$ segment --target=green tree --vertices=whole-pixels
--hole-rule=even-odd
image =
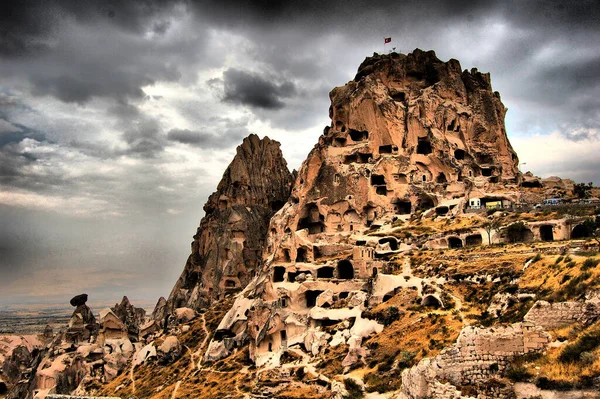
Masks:
[[[483,227],[485,230],[488,236],[488,242],[490,246],[491,244],[491,233],[496,230],[500,227],[500,219],[491,217],[485,222],[484,221]]]
[[[586,185],[585,183],[577,183],[574,185],[574,189],[573,191],[576,196],[581,199],[581,198],[585,198],[589,197],[591,189],[593,188],[593,184],[594,183],[590,182]]]

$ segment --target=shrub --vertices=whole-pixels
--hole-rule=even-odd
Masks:
[[[523,382],[527,381],[532,378],[533,375],[522,365],[513,365],[507,369],[506,374],[507,378],[514,382]]]
[[[564,258],[564,256],[560,256],[556,259],[555,264],[556,264],[560,263]]]
[[[583,365],[588,366],[589,366],[593,365],[596,360],[596,356],[591,352],[582,352],[580,356],[580,361]]]
[[[585,260],[581,268],[583,270],[588,270],[588,269],[596,267],[600,262],[600,260],[598,259],[593,259],[589,258]]]
[[[344,381],[345,388],[348,393],[348,398],[353,399],[357,399],[362,398],[364,397],[364,393],[361,386],[353,379],[349,378],[345,378]]]
[[[533,259],[531,261],[532,264],[537,262],[542,259],[542,255],[539,253],[537,253]]]
[[[591,352],[600,346],[600,329],[592,332],[587,333],[581,336],[577,342],[568,345],[564,348],[559,356],[558,360],[563,363],[576,362],[581,361],[583,352]]]

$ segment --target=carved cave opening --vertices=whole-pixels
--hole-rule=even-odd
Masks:
[[[388,145],[383,145],[379,147],[379,153],[382,154],[391,154],[395,151],[397,151],[397,147],[396,146]]]
[[[354,277],[354,268],[352,264],[349,260],[340,260],[337,265],[337,277],[340,279],[353,279]]]
[[[423,137],[425,138],[418,138],[417,150],[417,154],[427,155],[432,153],[432,148],[431,143],[427,137]]]
[[[325,266],[327,267],[322,267],[317,270],[317,278],[333,278],[334,276],[334,269],[333,267]]]
[[[410,214],[412,206],[411,202],[407,200],[403,200],[395,199],[392,203],[394,207],[394,211],[398,214]]]
[[[396,238],[392,237],[385,237],[381,239],[378,242],[383,245],[383,244],[388,243],[390,247],[390,249],[394,251],[398,250],[398,242]]]
[[[461,149],[457,149],[454,151],[454,155],[455,159],[460,160],[464,160],[465,158],[465,151]]]
[[[305,292],[306,303],[307,307],[311,308],[316,306],[316,300],[319,295],[325,291],[317,290],[309,290]]]
[[[332,146],[335,147],[343,147],[346,145],[347,141],[347,139],[337,137],[339,138],[334,138],[333,141]]]
[[[462,240],[458,237],[449,237],[448,240],[448,247],[453,249],[456,248],[462,248],[463,246]]]
[[[372,176],[371,174],[371,184],[374,185],[384,185],[386,184],[385,179],[385,177],[386,176],[373,174]]]
[[[572,231],[571,236],[572,239],[575,239],[591,237],[593,234],[591,227],[586,224],[581,223],[575,226]]]
[[[481,234],[473,234],[475,235],[470,235],[466,237],[465,242],[466,246],[476,246],[481,245],[483,241],[482,238]]]
[[[350,129],[349,132],[350,137],[353,141],[358,142],[362,141],[367,140],[369,135],[367,131],[359,131],[354,129]]]
[[[296,262],[300,262],[304,263],[308,262],[307,250],[304,248],[300,247],[297,249]]]
[[[283,282],[284,280],[284,276],[286,271],[285,267],[280,266],[276,266],[275,268],[274,266],[273,277],[273,282]]]
[[[552,225],[544,225],[540,226],[540,237],[542,241],[552,241],[554,240],[553,227]]]
[[[436,182],[439,183],[447,183],[447,179],[445,174],[441,172],[440,172],[436,178]]]
[[[426,295],[423,299],[421,303],[421,305],[427,307],[440,308],[442,305],[438,299],[435,296],[431,295]]]

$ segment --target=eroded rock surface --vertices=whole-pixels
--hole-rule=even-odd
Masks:
[[[265,239],[270,218],[288,199],[292,184],[292,176],[282,155],[279,143],[268,138],[259,139],[257,135],[249,135],[237,149],[236,155],[224,174],[216,190],[209,198],[204,208],[206,214],[201,222],[192,244],[192,253],[189,257],[182,274],[172,291],[167,302],[170,311],[183,307],[198,309],[209,304],[211,300],[244,288],[261,267]]]

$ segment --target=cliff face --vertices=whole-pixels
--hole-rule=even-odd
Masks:
[[[270,241],[275,261],[315,261],[341,249],[351,253],[353,247],[344,242],[343,235],[388,223],[394,218],[434,208],[440,214],[455,214],[465,207],[469,197],[481,197],[491,193],[499,197],[514,195],[518,178],[518,159],[507,138],[504,125],[505,109],[498,94],[492,91],[489,74],[462,71],[458,61],[441,62],[433,53],[416,50],[409,55],[395,54],[367,58],[360,67],[355,80],[332,90],[330,113],[332,121],[301,168],[290,201],[272,223]]]
[[[418,213],[428,216],[448,216],[461,214],[470,198],[493,195],[497,198],[514,197],[519,179],[518,160],[507,138],[504,126],[505,109],[498,94],[492,91],[489,75],[475,71],[462,71],[458,61],[441,62],[433,53],[416,50],[409,55],[391,54],[368,58],[362,63],[354,80],[331,91],[330,123],[301,167],[289,201],[271,218],[265,255],[265,267],[244,293],[221,324],[205,358],[212,361],[226,355],[232,346],[249,338],[251,356],[258,365],[277,361],[277,349],[302,342],[307,348],[318,335],[318,329],[333,320],[354,320],[360,326],[349,332],[351,342],[360,342],[364,337],[380,328],[369,321],[359,322],[362,308],[378,304],[405,283],[392,277],[394,265],[386,261],[389,254],[408,250],[417,244],[409,237],[401,238],[390,234],[393,222],[405,220]],[[344,365],[352,364],[364,349],[352,344]],[[441,294],[440,288],[431,288],[435,295]],[[339,307],[334,314],[326,308]]]
[[[167,301],[169,309],[188,307],[196,309],[206,306],[214,299],[222,297],[225,293],[234,292],[246,286],[261,265],[264,242],[270,217],[288,200],[293,181],[281,152],[279,143],[266,137],[261,140],[255,135],[249,135],[237,149],[236,155],[225,172],[216,190],[209,198],[204,208],[206,215],[202,220],[192,243],[192,252],[187,261],[184,270],[173,289]]]

